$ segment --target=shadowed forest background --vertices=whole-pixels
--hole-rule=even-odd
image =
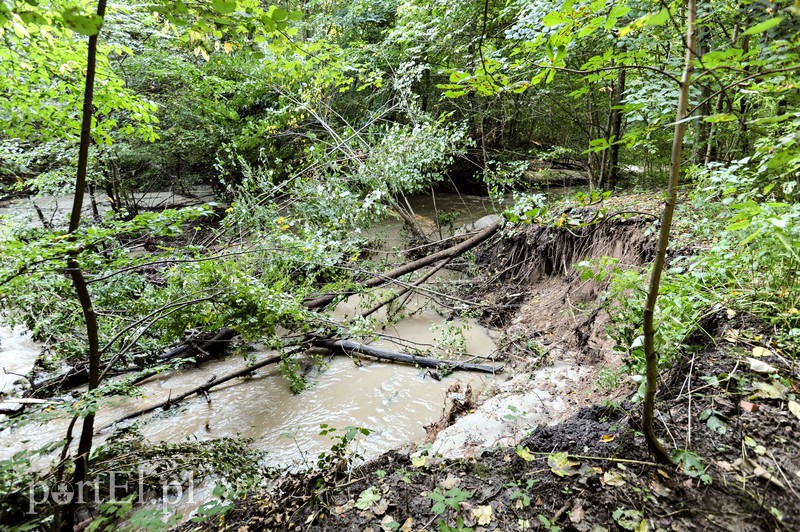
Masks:
[[[796,1],[637,0],[315,1],[263,4],[253,0],[123,2],[0,0],[0,296],[4,377],[0,391],[0,522],[13,529],[199,528],[428,530],[773,529],[800,527],[800,409],[796,360],[800,343],[800,65],[800,4]],[[291,436],[303,466],[279,464],[253,442],[260,434],[229,427],[214,434],[214,414],[195,428],[146,434],[149,417],[180,420],[182,414],[274,368],[288,394],[313,395],[336,353],[354,358],[353,372],[374,358],[408,365],[409,378],[442,381],[431,410],[445,412],[414,439],[399,425],[365,465],[359,443],[392,432],[391,416],[376,426],[337,426],[325,418],[313,428],[329,445],[320,453]],[[35,512],[27,511],[38,486],[84,485],[110,471],[143,471],[144,490],[110,491],[106,480],[96,485],[97,499],[59,504],[45,495]],[[160,480],[190,469],[212,486],[199,509],[164,510]],[[480,446],[469,444],[495,422],[509,424]],[[549,409],[533,416],[532,394],[547,392]],[[430,334],[419,340],[402,328],[413,319]],[[463,443],[456,430],[483,414]],[[453,375],[490,374],[479,386]],[[169,393],[149,402],[156,381]],[[389,390],[384,407],[405,397]]]

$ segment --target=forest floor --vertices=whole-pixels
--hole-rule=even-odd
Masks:
[[[622,363],[605,331],[609,320],[601,304],[603,284],[584,280],[567,266],[583,259],[610,256],[630,265],[646,264],[652,252],[646,232],[657,204],[638,201],[641,216],[620,220],[592,230],[592,236],[572,233],[558,238],[534,226],[478,254],[478,263],[503,274],[483,276],[497,282],[484,296],[497,304],[483,318],[501,330],[508,378],[475,399],[467,390],[457,390],[441,421],[428,427],[429,440],[410,449],[391,452],[358,467],[346,458],[329,468],[284,476],[268,490],[237,500],[232,511],[210,523],[184,525],[185,529],[414,531],[485,530],[799,530],[800,520],[800,405],[793,400],[798,392],[798,369],[777,350],[770,349],[770,332],[750,316],[715,306],[689,339],[683,357],[662,374],[657,432],[669,449],[675,450],[677,465],[654,464],[640,430],[640,405],[636,396],[636,382],[618,371]],[[545,423],[508,404],[528,404],[542,393],[557,395],[562,405]],[[454,438],[456,428],[471,422],[477,429],[459,445],[443,453],[437,443]],[[542,368],[573,367],[574,373],[558,382],[552,374],[552,389],[542,391]],[[503,419],[511,429],[494,434],[488,427]],[[498,403],[497,398],[511,396],[518,403]],[[519,420],[529,421],[520,431]]]

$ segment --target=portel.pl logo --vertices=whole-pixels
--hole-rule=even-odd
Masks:
[[[144,470],[139,469],[135,477],[129,473],[111,471],[99,475],[93,479],[72,484],[63,480],[52,485],[43,482],[31,484],[29,490],[28,514],[36,514],[38,506],[52,502],[58,505],[66,505],[74,502],[79,504],[91,502],[98,504],[115,500],[130,495],[134,490],[138,492],[138,501],[144,501],[146,494],[153,499],[158,498],[158,502],[165,507],[194,502],[194,474],[191,470],[180,478],[165,479],[161,484],[160,491],[152,486],[146,487]]]

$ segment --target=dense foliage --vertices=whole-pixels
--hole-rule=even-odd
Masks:
[[[88,35],[99,35],[89,170],[92,211],[77,231],[65,235],[66,217],[62,211],[33,220],[7,215],[0,230],[0,300],[6,322],[24,325],[47,346],[43,366],[86,359],[84,317],[65,271],[74,260],[82,266],[99,319],[102,362],[152,367],[159,353],[191,332],[233,327],[246,339],[278,340],[277,328],[303,334],[337,327],[328,314],[308,310],[303,302],[317,294],[351,289],[370,265],[361,231],[393,210],[408,216],[406,196],[452,186],[517,198],[506,218],[517,223],[544,202],[534,191],[543,160],[583,171],[591,189],[619,190],[664,185],[684,51],[685,15],[682,3],[641,0],[532,0],[445,2],[438,0],[323,1],[285,2],[268,7],[252,0],[136,3],[123,0],[99,18],[92,3],[78,0],[2,1],[0,7],[0,184],[7,198],[29,193],[52,198],[74,191]],[[681,355],[685,338],[706,314],[723,307],[751,313],[774,327],[779,344],[788,352],[800,346],[800,98],[796,89],[800,59],[800,10],[796,2],[701,1],[683,162],[691,187],[681,232],[689,236],[670,261],[658,310],[657,348],[664,363]],[[646,272],[599,264],[583,264],[585,271],[612,281],[607,300],[616,322],[612,333],[632,372],[643,371],[641,318]],[[150,190],[191,191],[200,186],[213,189],[218,202],[184,209],[147,210],[135,194]],[[85,401],[65,413],[83,415],[97,408],[96,401]],[[29,480],[23,477],[0,495],[6,497]]]

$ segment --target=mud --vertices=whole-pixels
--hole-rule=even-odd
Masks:
[[[676,418],[675,388],[667,386],[663,399],[672,394],[671,402],[661,402],[667,422],[664,437],[693,434],[691,449],[701,460],[700,470],[653,463],[639,430],[638,405],[628,400],[618,405],[585,407],[558,425],[536,427],[515,447],[501,447],[468,459],[446,460],[431,453],[417,457],[392,452],[339,478],[324,478],[321,474],[288,477],[281,482],[276,495],[262,494],[236,504],[235,509],[225,517],[224,528],[234,530],[281,530],[299,527],[315,530],[392,530],[404,525],[406,530],[445,530],[444,525],[470,527],[474,530],[543,530],[550,526],[579,531],[620,530],[797,530],[800,525],[796,473],[800,464],[796,434],[800,421],[782,408],[779,400],[763,401],[759,413],[746,413],[734,405],[737,419],[722,436],[714,432],[698,417],[705,407],[721,401],[735,404],[749,393],[739,388],[721,385],[693,396],[698,403],[692,413],[693,429]],[[727,349],[707,348],[693,356],[696,371],[732,371],[738,357]],[[744,452],[768,473],[739,470],[735,464]],[[364,492],[376,487],[379,500],[365,509],[355,506]],[[753,450],[743,443],[745,435],[752,435],[764,448],[760,455]],[[435,508],[436,497],[443,494],[456,503]],[[677,382],[686,369],[678,365],[667,378]],[[223,524],[218,522],[203,527],[210,530]]]
[[[433,530],[709,530],[800,530],[800,411],[797,367],[770,347],[769,331],[747,316],[733,316],[722,307],[711,313],[689,339],[687,352],[665,373],[658,400],[657,432],[678,461],[674,464],[654,464],[640,431],[640,403],[630,380],[608,393],[596,389],[599,369],[620,367],[603,328],[609,322],[599,303],[604,286],[579,280],[572,263],[607,254],[631,266],[641,266],[653,253],[643,233],[647,220],[633,219],[581,234],[531,228],[479,253],[479,259],[495,286],[482,295],[485,302],[497,304],[482,316],[508,325],[499,342],[515,375],[488,388],[479,406],[463,405],[464,390],[455,390],[440,422],[432,426],[428,440],[409,453],[391,452],[357,469],[348,466],[286,477],[274,488],[235,502],[235,509],[223,519],[203,525],[204,529],[261,530]],[[772,370],[768,373],[753,371],[748,357],[757,351]],[[548,393],[546,412],[537,411],[536,401]]]

